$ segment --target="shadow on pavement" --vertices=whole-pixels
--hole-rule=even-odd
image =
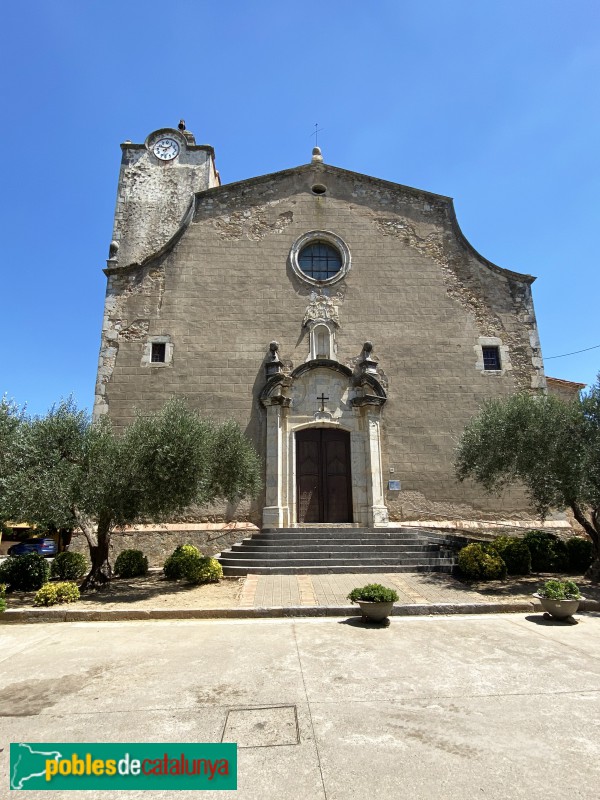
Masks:
[[[390,626],[391,622],[389,618],[380,622],[364,621],[359,617],[353,617],[338,621],[338,624],[347,625],[364,629],[374,629],[374,630],[386,628]]]
[[[567,627],[578,624],[578,620],[572,617],[565,620],[549,619],[541,613],[539,614],[525,616],[525,620],[542,626],[553,627],[557,626],[560,627]]]

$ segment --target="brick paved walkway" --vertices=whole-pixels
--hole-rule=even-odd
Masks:
[[[300,606],[348,606],[347,594],[354,588],[369,583],[379,583],[396,590],[399,595],[399,604],[469,603],[482,601],[482,595],[468,588],[450,576],[437,573],[399,573],[383,574],[346,573],[342,574],[300,575],[247,575],[238,603],[241,607]]]

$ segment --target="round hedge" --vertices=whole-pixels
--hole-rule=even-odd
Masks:
[[[173,553],[167,559],[163,567],[163,572],[167,580],[177,581],[186,577],[186,573],[189,564],[192,564],[197,559],[202,557],[200,551],[193,545],[186,544],[177,546]]]
[[[84,576],[88,569],[85,557],[80,553],[67,551],[58,554],[53,560],[51,568],[51,577],[58,578],[64,581],[75,581]]]
[[[39,606],[49,606],[57,604],[76,602],[80,597],[79,590],[75,582],[67,582],[45,583],[37,592],[34,599],[34,605]]]
[[[223,576],[223,572],[221,564],[215,558],[198,556],[198,557],[190,557],[186,564],[185,578],[192,584],[201,584],[213,582],[218,582]]]
[[[140,550],[132,549],[127,549],[119,553],[115,562],[114,572],[118,577],[129,578],[146,575],[148,572],[148,559]]]
[[[569,557],[567,548],[564,542],[555,535],[546,531],[533,530],[528,532],[524,535],[523,540],[528,547],[531,554],[531,567],[534,572],[558,572],[567,571],[569,567]]]
[[[590,539],[577,536],[571,538],[566,541],[566,546],[569,558],[569,566],[571,571],[583,574],[590,567],[593,556],[593,547]]]
[[[36,591],[50,578],[50,566],[44,557],[37,553],[29,553],[24,555],[10,556],[0,566],[0,583],[6,584],[11,591]]]
[[[483,545],[476,543],[472,543],[461,549],[458,555],[458,564],[461,574],[465,577],[472,580],[496,580],[505,578],[507,573],[506,566],[503,560],[495,551],[487,552]]]
[[[510,575],[528,575],[531,571],[531,554],[527,545],[522,539],[505,536],[500,536],[489,547],[493,548],[506,564],[507,572]]]

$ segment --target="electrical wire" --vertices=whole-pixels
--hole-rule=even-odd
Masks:
[[[553,359],[560,358],[588,351],[600,348],[600,344],[595,346],[591,347],[565,354],[557,355],[558,356],[545,357],[544,360],[548,360]]]

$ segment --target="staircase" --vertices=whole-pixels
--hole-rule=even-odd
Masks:
[[[249,573],[262,574],[376,573],[387,572],[453,572],[456,564],[455,554],[458,547],[467,543],[464,538],[419,528],[367,528],[330,526],[320,527],[287,528],[261,532],[236,544],[218,556],[225,576],[243,576]]]

